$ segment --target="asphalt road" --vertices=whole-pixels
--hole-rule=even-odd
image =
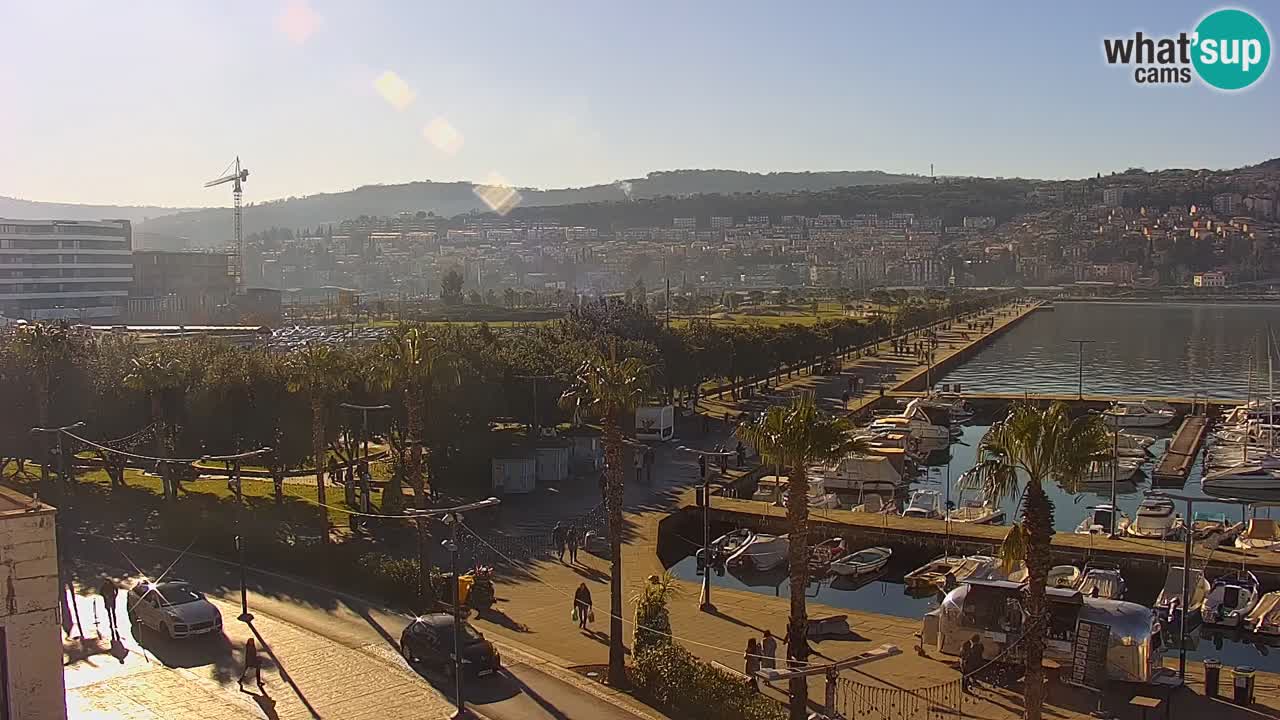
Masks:
[[[358,599],[268,573],[249,570],[246,577],[248,607],[256,615],[264,615],[402,667],[398,641],[408,617],[364,603]],[[468,706],[487,720],[636,720],[641,717],[606,701],[539,668],[545,661],[497,642],[504,657],[504,673],[470,682],[464,691]],[[102,575],[159,577],[173,563],[166,578],[190,581],[209,595],[225,602],[240,603],[239,576],[237,567],[171,550],[89,541],[75,549],[74,576],[79,584],[93,587]],[[413,668],[423,679],[449,698],[453,697],[452,684],[436,672]],[[225,621],[236,622],[229,614]]]

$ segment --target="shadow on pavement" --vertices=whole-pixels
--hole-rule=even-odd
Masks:
[[[518,683],[509,673],[504,670],[484,678],[468,677],[464,678],[463,695],[468,704],[483,705],[505,701],[522,693]],[[456,702],[454,682],[445,672],[442,666],[420,661],[409,665],[411,669],[430,684],[438,692]]]
[[[238,664],[230,641],[224,634],[210,635],[175,640],[162,633],[137,625],[131,629],[134,641],[145,651],[166,667],[191,669],[211,665],[214,678],[221,684],[229,683],[238,671]]]

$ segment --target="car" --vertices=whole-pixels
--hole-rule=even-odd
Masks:
[[[136,631],[145,628],[161,632],[173,639],[178,639],[221,632],[223,624],[220,611],[201,593],[185,582],[142,580],[129,591],[127,598],[127,614]]]
[[[421,663],[441,670],[451,678],[456,670],[453,656],[455,619],[450,613],[434,613],[414,618],[402,632],[400,643],[402,655],[410,665]],[[501,657],[497,648],[467,622],[461,621],[460,645],[464,673],[474,677],[491,675],[501,670]]]

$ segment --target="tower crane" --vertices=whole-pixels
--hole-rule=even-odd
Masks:
[[[244,244],[242,228],[242,207],[243,183],[247,181],[249,170],[241,168],[240,159],[237,155],[234,164],[234,169],[232,173],[205,183],[206,188],[233,182],[235,255],[234,264],[234,270],[237,294],[243,291],[243,268]]]

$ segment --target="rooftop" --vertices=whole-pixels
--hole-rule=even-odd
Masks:
[[[0,518],[33,513],[50,513],[55,512],[55,508],[40,501],[8,488],[0,487]]]

